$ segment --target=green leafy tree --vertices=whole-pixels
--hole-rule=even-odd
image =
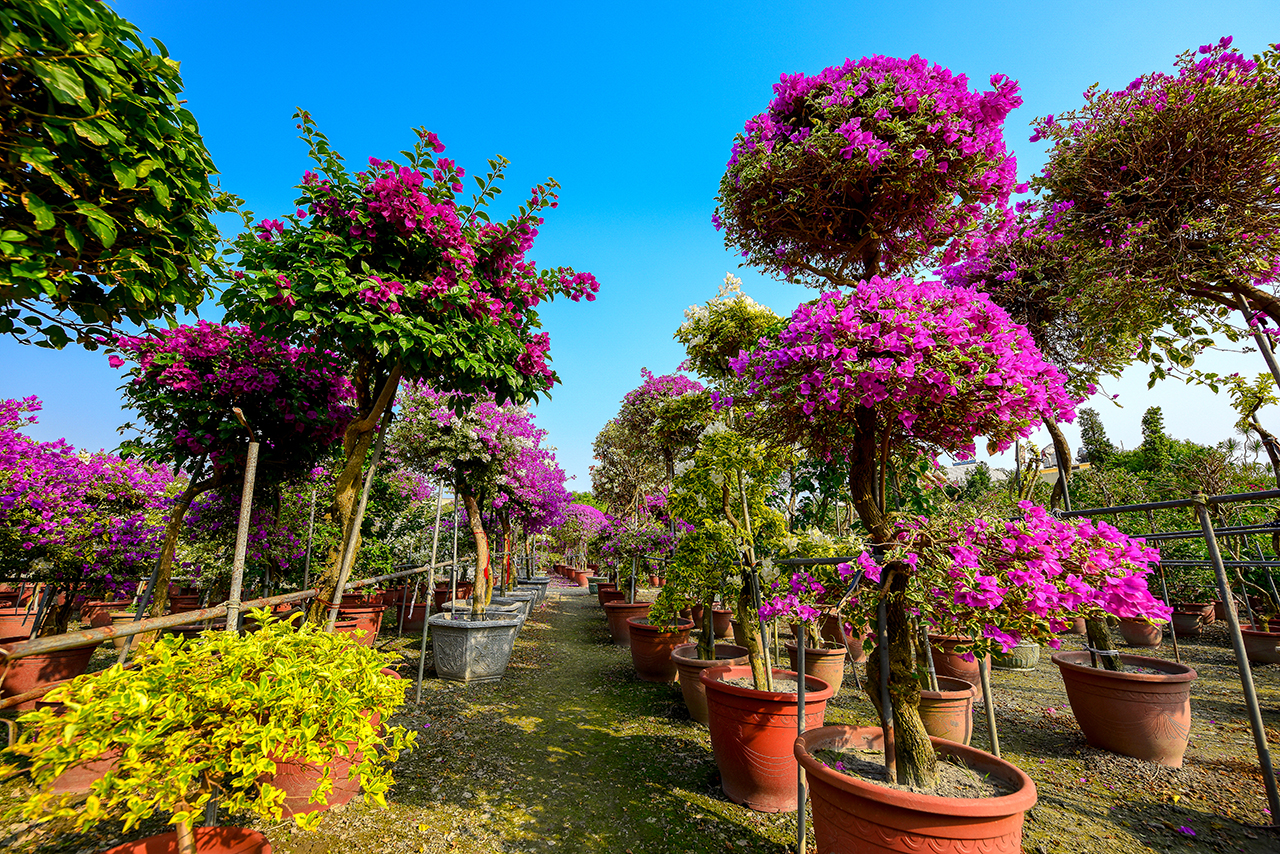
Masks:
[[[1084,459],[1096,467],[1106,466],[1118,450],[1108,437],[1097,411],[1091,408],[1085,408],[1080,411],[1080,420],[1079,425]]]
[[[226,198],[209,184],[215,169],[192,114],[182,105],[178,64],[158,41],[153,53],[135,27],[102,3],[89,0],[11,0],[0,11],[0,68],[5,96],[0,101],[0,332],[56,349],[75,339],[92,350],[107,327],[123,320],[138,324],[196,308],[210,290],[206,266],[216,261],[218,235],[209,213],[227,208]]]

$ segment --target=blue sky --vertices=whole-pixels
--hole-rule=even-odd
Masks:
[[[1231,34],[1247,54],[1280,37],[1280,3],[1260,2],[888,3],[649,3],[618,7],[595,3],[280,2],[117,0],[111,4],[180,60],[188,99],[226,187],[262,217],[292,210],[293,187],[308,164],[290,117],[297,106],[307,108],[351,164],[393,156],[412,142],[411,128],[424,125],[438,134],[461,166],[478,173],[495,153],[513,161],[497,211],[505,214],[535,182],[552,175],[563,185],[560,208],[550,212],[533,254],[544,265],[566,264],[595,273],[602,286],[596,303],[553,303],[543,314],[562,385],[536,410],[577,490],[589,489],[590,442],[629,389],[639,384],[642,366],[661,374],[674,369],[684,354],[670,338],[686,307],[712,297],[727,270],[739,274],[751,295],[784,314],[814,293],[741,270],[710,223],[714,197],[734,133],[765,106],[780,73],[811,72],[866,54],[921,55],[967,75],[978,86],[997,72],[1019,79],[1025,104],[1009,116],[1005,132],[1025,178],[1041,166],[1044,147],[1027,142],[1034,117],[1076,108],[1088,84],[1122,87],[1141,72],[1168,69],[1177,53]],[[118,441],[120,377],[99,353],[42,351],[3,340],[0,344],[0,395],[44,398],[40,438],[63,436],[81,448],[113,447]],[[1124,408],[1098,407],[1113,439],[1133,447],[1144,408],[1160,404],[1172,435],[1210,442],[1229,436],[1234,419],[1225,400],[1178,383],[1145,389],[1145,368],[1110,386]],[[1254,373],[1263,368],[1257,357],[1229,354],[1212,361],[1218,370]],[[218,319],[212,305],[201,316]]]

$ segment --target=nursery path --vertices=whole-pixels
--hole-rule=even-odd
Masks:
[[[795,815],[763,815],[732,804],[722,796],[706,730],[688,719],[677,688],[646,683],[635,678],[628,650],[612,646],[596,598],[569,587],[554,587],[520,634],[507,675],[497,684],[465,687],[428,677],[421,707],[408,707],[394,721],[418,732],[418,747],[399,759],[386,811],[358,799],[329,813],[317,832],[298,832],[290,823],[263,827],[279,854],[590,852],[594,854],[676,854],[735,851],[782,854],[793,849]],[[1200,673],[1193,689],[1193,735],[1184,769],[1165,769],[1095,750],[1085,743],[1070,713],[1059,675],[1045,654],[1036,673],[993,673],[1004,757],[1028,771],[1038,786],[1039,802],[1025,824],[1024,849],[1029,854],[1124,852],[1276,852],[1278,838],[1246,825],[1265,821],[1265,803],[1229,646],[1221,628],[1210,627],[1199,642],[1183,643],[1183,659]],[[36,828],[17,821],[0,825],[0,850],[29,854],[92,854],[120,841],[162,830],[159,817],[127,835],[106,823],[90,834],[71,833],[65,823]],[[1280,756],[1280,664],[1254,668],[1273,751]],[[828,706],[828,723],[871,724],[873,709],[847,673],[844,692]],[[382,644],[406,652],[402,673],[415,673],[419,636],[384,634]],[[980,710],[973,743],[984,750],[989,744]],[[20,786],[0,787],[0,808],[20,792]]]

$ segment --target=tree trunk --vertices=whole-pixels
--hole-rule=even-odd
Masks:
[[[1105,652],[1115,652],[1109,629],[1105,620],[1086,619],[1086,634],[1089,646],[1094,650]],[[1104,669],[1115,671],[1123,670],[1118,655],[1096,655],[1099,661]]]
[[[1070,447],[1059,425],[1054,420],[1046,419],[1044,423],[1052,439],[1060,478],[1054,485],[1050,500],[1052,509],[1056,509],[1062,504],[1064,488],[1069,485],[1073,464]]]
[[[1255,411],[1250,420],[1251,425],[1258,434],[1268,455],[1273,472],[1276,488],[1280,488],[1280,441],[1271,433],[1261,426]]]
[[[184,491],[176,498],[165,528],[164,538],[158,560],[158,568],[151,601],[146,614],[149,618],[162,616],[167,608],[168,594],[177,542],[185,516],[196,497],[221,483],[221,474],[215,474],[202,480],[190,479]],[[136,646],[150,644],[157,636],[157,632],[148,632],[137,636]]]
[[[704,660],[715,660],[715,643],[713,610],[714,592],[709,592],[704,596],[702,621],[698,643],[698,656]]]
[[[325,567],[315,582],[318,592],[310,608],[307,620],[323,626],[327,621],[331,603],[336,601],[338,577],[341,569],[345,542],[354,537],[352,563],[361,545],[360,531],[352,531],[356,505],[362,484],[361,476],[367,457],[376,437],[383,414],[393,404],[403,369],[398,361],[383,382],[376,399],[369,402],[368,409],[348,425],[343,438],[344,466],[335,485],[335,493],[331,512],[340,524],[342,536],[329,550]]]
[[[739,591],[737,613],[743,629],[744,643],[748,651],[750,666],[752,670],[753,682],[758,689],[771,683],[764,663],[764,644],[758,619],[754,619],[749,616],[755,613],[749,578],[744,578],[744,582]]]
[[[484,530],[479,505],[474,495],[462,484],[458,488],[464,503],[477,552],[477,559],[473,591],[472,616],[477,618],[482,617],[491,600],[493,586],[488,539]]]

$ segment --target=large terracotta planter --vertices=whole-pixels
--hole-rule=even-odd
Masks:
[[[338,610],[338,618],[345,621],[354,620],[358,623],[359,628],[367,633],[363,641],[364,645],[373,646],[379,631],[383,616],[388,606],[381,603],[348,604],[345,597]]]
[[[1086,622],[1083,616],[1075,619],[1056,634],[1065,635],[1086,635]]]
[[[1280,651],[1278,647],[1280,643],[1280,631],[1263,631],[1247,625],[1241,625],[1241,632],[1248,662],[1263,664],[1270,663],[1280,664]]]
[[[450,583],[446,582],[442,584],[438,583],[436,587],[432,592],[432,598],[434,609],[437,613],[443,608],[444,604],[451,600],[453,589]],[[470,596],[473,591],[473,583],[458,581],[457,586],[457,598],[464,599]]]
[[[222,826],[212,828],[198,827],[193,829],[196,842],[196,849],[199,854],[271,854],[272,848],[266,837],[255,831],[233,827]],[[177,832],[175,831],[119,845],[106,850],[103,854],[178,854]]]
[[[57,651],[14,659],[9,666],[0,689],[0,697],[6,698],[19,695],[53,683],[73,678],[84,673],[97,644],[74,649]],[[33,699],[18,704],[16,708],[21,711],[35,708],[38,701]]]
[[[0,608],[0,644],[10,643],[29,639],[34,623],[36,609],[33,605],[29,610],[25,604],[11,607]]]
[[[628,603],[624,601],[605,602],[603,606],[607,617],[609,630],[613,644],[629,647],[631,641],[627,623],[629,618],[647,616],[652,604],[647,602]]]
[[[751,678],[751,666],[720,667],[704,669],[700,676],[707,694],[710,736],[725,795],[735,802],[761,812],[789,812],[797,809],[797,766],[793,748],[799,714],[796,694],[764,691],[728,684],[727,679]],[[824,723],[827,700],[832,696],[832,688],[817,677],[805,675],[806,693],[805,728],[818,728]],[[774,678],[797,679],[797,673],[775,668]]]
[[[957,757],[963,765],[1016,787],[1011,794],[990,798],[949,798],[893,789],[828,768],[812,755],[821,749],[881,749],[882,735],[879,727],[828,726],[806,732],[794,740],[794,754],[805,769],[813,808],[816,851],[844,854],[896,854],[900,852],[1017,854],[1020,850],[1024,812],[1035,805],[1037,798],[1034,782],[1020,769],[983,751],[939,738],[931,739],[939,755]]]
[[[658,683],[671,683],[677,679],[677,668],[672,659],[672,652],[676,647],[686,643],[694,624],[691,620],[679,620],[676,628],[649,625],[647,617],[629,617],[627,623],[630,639],[630,647],[633,664],[640,680]]]
[[[732,609],[712,608],[713,632],[715,639],[727,638],[731,630]]]
[[[586,570],[573,570],[573,581],[580,587],[589,588],[589,578],[592,574]]]
[[[625,601],[626,595],[624,592],[613,589],[606,589],[600,588],[597,593],[598,601],[602,607],[608,602],[614,602]]]
[[[1213,623],[1215,619],[1215,603],[1211,602],[1181,602],[1173,604],[1173,610],[1176,612],[1180,611],[1189,614],[1198,613],[1203,617],[1202,621],[1202,625],[1208,625]]]
[[[805,645],[805,673],[818,677],[829,684],[833,688],[832,698],[839,695],[844,676],[847,648],[843,646],[816,648]],[[795,641],[789,641],[785,645],[790,664],[790,669],[796,672],[798,662],[797,645]]]
[[[1126,644],[1131,647],[1148,648],[1158,648],[1161,644],[1163,631],[1161,627],[1143,619],[1132,619],[1122,618],[1119,622],[1119,631]]]
[[[977,687],[966,681],[949,677],[938,676],[939,690],[922,689],[918,711],[927,733],[931,736],[966,745],[970,744],[973,731],[973,704],[978,691]]]
[[[956,646],[972,644],[972,639],[966,638],[934,635],[930,634],[936,675],[960,679],[975,685],[980,683],[979,666],[976,657],[970,654],[971,661],[967,661],[962,654],[955,652]],[[990,668],[990,655],[986,663]]]
[[[733,638],[735,645],[746,646],[746,632],[744,626],[739,620],[735,620],[731,618],[730,625]]]
[[[1205,619],[1203,611],[1198,610],[1190,611],[1175,611],[1171,617],[1171,623],[1179,638],[1187,638],[1198,637],[1202,631]]]
[[[173,594],[169,596],[168,603],[169,612],[173,614],[190,612],[199,609],[200,599],[200,594]]]
[[[671,657],[676,666],[683,699],[692,719],[704,725],[708,724],[708,711],[705,688],[700,678],[701,671],[714,666],[739,666],[748,664],[749,658],[747,648],[731,644],[715,644],[716,660],[697,659],[698,643],[685,643],[672,650]]]
[[[110,614],[114,612],[123,612],[132,606],[131,600],[89,600],[82,605],[80,611],[81,620],[94,628],[100,628],[111,624]]]
[[[1120,655],[1122,665],[1146,668],[1159,671],[1153,674],[1117,672],[1091,667],[1088,651],[1058,652],[1051,658],[1060,669],[1073,712],[1087,741],[1094,747],[1172,767],[1181,767],[1190,732],[1190,686],[1197,673],[1188,666],[1151,657]]]

